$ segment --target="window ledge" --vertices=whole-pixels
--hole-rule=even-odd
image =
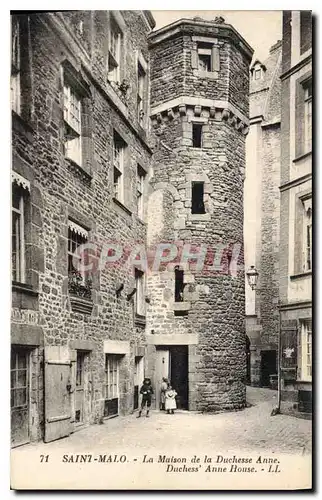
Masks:
[[[140,315],[136,313],[135,315],[135,319],[134,321],[136,325],[141,326],[146,326],[146,316],[142,315]]]
[[[83,314],[91,314],[93,307],[93,301],[89,299],[82,298],[72,294],[69,294],[69,296],[72,312],[77,312]]]
[[[201,78],[218,79],[218,71],[203,71],[195,69],[193,71],[194,76]]]
[[[86,180],[87,180],[91,181],[93,177],[90,169],[88,169],[85,167],[78,164],[73,160],[67,157],[66,156],[66,160],[70,166],[72,170],[73,170],[78,174],[79,174]]]
[[[26,139],[31,143],[33,142],[34,136],[34,130],[31,125],[24,120],[21,116],[14,111],[12,109],[12,129],[19,133],[20,133],[25,136]]]
[[[132,216],[132,214],[131,210],[126,207],[122,202],[117,199],[117,198],[114,197],[112,198],[114,203],[123,210],[129,215]]]
[[[24,283],[18,282],[14,282],[13,280],[12,285],[12,291],[21,292],[37,297],[39,294],[40,293],[36,290],[31,287],[33,286]]]
[[[189,216],[189,220],[194,221],[209,221],[211,219],[211,215],[209,213],[199,214],[194,214],[190,213]]]
[[[303,384],[311,386],[312,384],[312,380],[308,380],[298,379],[295,381],[299,384]]]
[[[191,309],[191,303],[189,302],[174,302],[173,305],[173,309],[175,312],[178,311],[187,311]]]
[[[312,155],[312,151],[308,151],[308,152],[302,154],[293,159],[293,163],[295,163],[299,162],[303,159]]]
[[[312,270],[301,273],[294,274],[290,276],[290,280],[292,281],[294,280],[303,278],[312,276]]]

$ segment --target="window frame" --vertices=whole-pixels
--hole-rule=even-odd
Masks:
[[[64,139],[65,157],[77,164],[77,165],[82,166],[83,161],[82,142],[82,96],[75,87],[69,80],[64,72],[63,93],[63,98],[64,132]],[[78,111],[77,109],[78,117],[72,112],[72,108],[75,107],[75,103],[77,103]]]
[[[191,130],[192,136],[192,147],[197,149],[201,149],[203,146],[203,128],[204,122],[192,122],[192,132]],[[194,129],[196,129],[196,128],[200,130],[200,146],[195,145],[194,136]]]
[[[118,133],[114,129],[113,136],[113,180],[114,192],[113,197],[124,205],[125,191],[124,176],[125,170],[124,168],[125,164],[125,160],[127,144]]]
[[[209,73],[213,72],[212,68],[213,64],[212,57],[212,44],[210,43],[208,44],[204,42],[201,42],[197,43],[197,51],[198,67],[198,71]],[[203,67],[200,67],[200,62],[201,64],[202,60],[200,57],[205,56],[210,59],[209,60],[209,65],[207,65],[208,70]]]
[[[302,199],[303,213],[303,271],[306,272],[312,271],[312,198]]]
[[[138,121],[140,126],[144,129],[145,121],[146,97],[146,92],[147,72],[140,60],[138,58],[137,67],[138,82],[137,85],[137,105]]]
[[[124,34],[119,22],[117,20],[115,15],[112,12],[110,16],[109,27],[109,36],[108,59],[108,80],[117,84],[120,84],[121,80],[122,60],[122,55],[124,40]],[[112,39],[116,39],[115,48],[114,52]],[[117,37],[113,37],[114,34]]]
[[[18,226],[19,236],[15,239],[18,240],[19,250],[16,254],[18,254],[18,262],[17,266],[19,269],[15,269],[16,273],[14,277],[13,272],[13,265],[12,268],[12,281],[19,283],[26,283],[26,272],[25,249],[25,194],[23,188],[22,188],[14,182],[12,184],[12,191],[16,190],[19,198],[19,203],[18,201],[19,208],[13,207],[14,201],[14,192],[12,192],[11,212],[12,214],[12,239],[14,235],[13,232],[13,213],[18,214],[16,222],[18,221],[17,228]],[[10,251],[13,258],[13,246]]]
[[[67,252],[68,260],[68,276],[75,272],[79,273],[82,278],[81,286],[86,286],[87,281],[88,277],[86,276],[85,271],[79,271],[74,268],[70,263],[75,256],[80,262],[85,259],[85,255],[75,255],[75,252],[80,245],[87,243],[89,238],[87,229],[86,229],[69,219],[68,224]],[[77,225],[84,233],[83,236],[80,232],[76,232]],[[73,251],[72,246],[70,243],[75,243],[75,244],[79,243]],[[74,234],[76,238],[72,239],[70,238],[70,234]]]
[[[15,359],[14,368],[12,365],[12,358],[11,360],[10,373],[10,404],[11,410],[15,410],[29,407],[29,397],[30,376],[29,372],[30,364],[30,352],[20,349],[15,349],[11,351],[11,359],[13,355],[14,355]],[[19,405],[15,404],[15,391],[20,391],[24,390],[25,394],[25,403]],[[25,385],[18,386],[18,376],[21,371],[25,372],[26,377],[26,381]],[[26,366],[22,368],[19,368],[19,361],[18,359],[19,355],[23,356],[26,361]],[[12,384],[13,374],[16,385]]]
[[[144,317],[146,316],[145,297],[145,274],[142,270],[135,268],[135,284],[136,288],[135,301],[135,312],[137,316]]]
[[[313,362],[312,353],[312,319],[302,319],[300,320],[301,356],[300,364],[301,368],[301,381],[312,382],[312,360]]]
[[[146,175],[147,175],[144,169],[138,164],[137,167],[137,214],[140,219],[140,220],[144,221],[145,219],[145,205],[144,200],[145,202],[145,193]]]
[[[21,113],[21,46],[20,25],[19,18],[12,16],[11,29],[12,31],[11,36],[11,109],[20,116]]]
[[[185,282],[184,270],[179,267],[181,266],[175,266],[174,269],[174,302],[176,303],[180,303],[184,302],[184,291],[186,283]],[[177,275],[181,275],[181,279],[179,280]]]
[[[113,354],[106,354],[105,357],[105,400],[119,399],[119,393],[120,395],[119,386],[119,374],[120,356]],[[112,381],[110,377],[112,372]]]
[[[205,182],[203,181],[192,181],[191,184],[191,214],[196,215],[202,215],[206,213],[205,201],[204,199],[205,191],[204,193],[205,186]],[[202,190],[203,192],[202,203],[203,211],[194,211],[194,207],[196,207],[197,202],[194,203],[194,189],[197,185],[201,185],[203,186]],[[200,203],[199,201],[198,206]]]
[[[310,152],[312,149],[312,80],[311,78],[302,83],[304,94],[304,154]]]

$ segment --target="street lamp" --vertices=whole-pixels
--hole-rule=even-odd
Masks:
[[[246,273],[248,283],[252,290],[255,290],[256,288],[257,283],[259,274],[257,270],[254,265],[251,265],[249,270]]]
[[[278,395],[277,408],[273,408],[271,415],[275,415],[280,413],[281,397],[281,316],[280,301],[278,301],[279,321],[278,344],[278,355],[277,359],[278,363]],[[259,292],[262,290],[256,288],[259,275],[257,270],[254,265],[251,265],[249,269],[246,273],[248,283],[252,290],[255,290]]]

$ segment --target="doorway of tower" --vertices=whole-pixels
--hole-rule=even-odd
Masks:
[[[29,365],[30,351],[19,347],[13,347],[11,350],[11,365],[10,369],[11,373],[11,438],[13,447],[28,443],[30,441],[29,430],[30,393],[29,388]]]
[[[261,387],[270,387],[270,376],[277,373],[277,350],[266,350],[261,352]]]
[[[189,409],[188,388],[188,345],[174,345],[172,346],[159,346],[156,351],[157,355],[156,360],[156,385],[155,389],[156,397],[156,406],[158,410],[160,406],[160,393],[162,378],[164,377],[168,379],[178,395],[177,398],[177,405],[178,409]]]

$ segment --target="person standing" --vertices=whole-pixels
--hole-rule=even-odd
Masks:
[[[142,411],[146,405],[147,408],[146,413],[146,417],[149,417],[149,412],[151,405],[152,398],[152,394],[154,393],[151,383],[151,379],[149,378],[145,378],[143,382],[143,384],[140,390],[140,394],[142,394],[141,410],[140,408],[139,413],[138,417],[137,418],[141,417]]]
[[[160,400],[160,410],[165,410],[165,394],[168,387],[169,383],[168,379],[165,377],[164,376],[161,383]]]
[[[176,409],[177,408],[176,401],[177,392],[169,385],[165,393],[165,410],[166,410],[168,414],[174,414],[174,409]]]

